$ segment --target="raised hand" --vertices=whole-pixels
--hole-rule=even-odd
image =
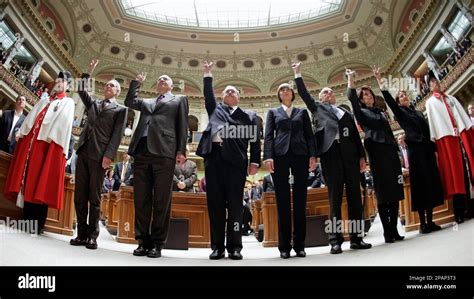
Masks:
[[[203,63],[203,70],[206,75],[206,73],[210,73],[212,72],[213,64],[214,66],[213,62],[209,62],[205,61]]]
[[[292,66],[291,66],[295,74],[300,73],[301,71],[301,62],[296,62],[298,63],[293,63]]]
[[[139,81],[140,85],[141,84],[146,80],[147,73],[145,72],[141,72],[136,76],[136,80]]]
[[[348,83],[348,88],[351,89],[354,87],[354,77],[355,71],[351,70],[352,69],[345,68],[345,74],[347,75]]]
[[[346,68],[345,68],[345,72],[348,77],[348,78],[352,78],[353,80],[355,73],[356,72],[350,69]]]
[[[375,77],[378,82],[380,83],[382,79],[381,76],[380,72],[380,68],[375,65],[372,65],[372,70]]]
[[[88,71],[89,75],[92,74],[99,62],[99,60],[97,59],[92,59],[90,63],[89,62]]]

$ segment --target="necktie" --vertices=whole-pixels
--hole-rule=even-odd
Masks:
[[[157,99],[155,103],[155,110],[156,108],[159,103],[164,97],[164,95],[160,95]]]
[[[123,182],[125,178],[125,174],[127,169],[127,164],[125,163],[123,163],[123,166],[121,176],[121,181]]]
[[[102,101],[102,103],[101,107],[100,112],[104,110],[108,103],[109,105],[110,101],[106,99],[107,100]]]
[[[286,111],[287,114],[289,118],[291,118],[291,114],[292,110],[291,107],[288,107]]]

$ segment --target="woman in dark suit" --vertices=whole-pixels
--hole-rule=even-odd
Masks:
[[[373,71],[383,95],[385,101],[394,114],[397,121],[405,132],[405,141],[407,145],[411,191],[411,210],[418,212],[420,220],[420,233],[427,233],[442,229],[432,221],[432,212],[434,207],[443,204],[443,194],[442,185],[435,156],[436,146],[430,139],[430,132],[428,124],[421,112],[416,110],[410,106],[410,101],[405,91],[403,90],[398,91],[395,100],[386,89],[381,77],[379,68],[374,66]]]
[[[398,147],[389,123],[384,112],[374,106],[375,102],[375,95],[369,86],[363,86],[358,95],[353,86],[353,81],[354,71],[347,69],[346,73],[348,77],[348,88],[347,95],[352,105],[355,117],[365,133],[364,144],[369,156],[370,166],[373,176],[374,188],[376,195],[379,213],[384,231],[385,243],[392,243],[396,240],[402,240],[405,238],[399,235],[397,229],[399,206],[399,201],[404,199],[403,182],[403,178],[400,160],[398,154]]]
[[[271,174],[273,179],[277,204],[279,237],[278,246],[281,258],[286,259],[290,257],[290,252],[293,247],[298,257],[305,257],[306,214],[305,216],[306,205],[308,168],[313,171],[316,166],[316,144],[312,130],[309,116],[306,110],[291,106],[296,96],[290,85],[285,83],[280,85],[276,92],[282,107],[270,109],[267,115],[264,144],[264,163],[266,168]],[[291,243],[292,239],[291,220],[291,206],[290,185],[289,181],[290,169],[294,178],[293,185],[293,246]]]

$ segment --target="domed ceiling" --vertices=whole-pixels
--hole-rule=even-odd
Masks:
[[[324,85],[335,85],[344,83],[342,71],[346,65],[355,68],[359,77],[370,76],[370,64],[385,65],[390,61],[410,28],[424,12],[433,0],[326,0],[262,1],[160,0],[69,0],[65,1],[41,0],[43,4],[56,13],[69,46],[68,51],[80,69],[85,70],[90,58],[97,58],[101,60],[96,72],[97,78],[105,80],[113,76],[118,77],[126,84],[138,71],[145,71],[153,78],[164,73],[173,77],[176,85],[181,86],[183,92],[200,95],[202,87],[202,60],[212,60],[216,63],[214,75],[217,89],[231,82],[239,86],[245,95],[272,93],[279,84],[292,79],[293,75],[290,65],[296,61],[303,61],[303,74],[310,88],[317,88]],[[145,89],[152,89],[155,80],[146,80]]]

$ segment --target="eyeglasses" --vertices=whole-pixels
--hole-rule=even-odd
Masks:
[[[223,92],[225,93],[233,93],[231,94],[236,93],[237,93],[237,91],[233,89],[228,89]]]
[[[105,85],[107,86],[105,87],[116,87],[113,83],[109,83]]]

